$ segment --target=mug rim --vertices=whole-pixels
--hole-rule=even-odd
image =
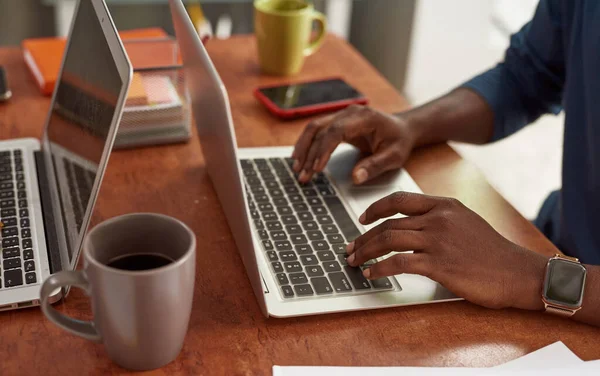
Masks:
[[[266,9],[261,6],[262,4],[266,4],[270,2],[281,1],[286,1],[284,0],[254,0],[254,6],[255,10],[257,10],[266,14],[278,16],[291,17],[301,15],[305,12],[309,12],[314,10],[313,4],[308,2],[305,0],[293,0],[295,1],[302,2],[306,5],[304,8],[295,10],[280,10]]]
[[[83,246],[84,259],[96,267],[108,272],[130,276],[146,276],[169,271],[178,268],[190,259],[196,250],[196,238],[194,233],[187,224],[176,218],[164,214],[147,212],[140,213],[132,213],[116,216],[108,219],[100,223],[93,228],[86,234]],[[91,235],[96,231],[106,226],[112,225],[118,222],[132,219],[134,217],[151,217],[163,219],[173,222],[181,227],[187,232],[191,239],[191,244],[182,256],[167,265],[152,269],[133,271],[120,269],[109,266],[99,261],[91,255],[90,248]]]

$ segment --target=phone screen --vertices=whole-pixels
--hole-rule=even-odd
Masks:
[[[292,109],[296,108],[359,98],[363,98],[362,94],[341,79],[332,79],[328,80],[302,83],[275,87],[265,88],[260,89],[260,92],[268,98],[279,107],[283,109]]]

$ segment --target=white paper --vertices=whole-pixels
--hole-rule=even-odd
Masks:
[[[596,375],[600,374],[600,361],[584,362],[579,358],[565,345],[559,341],[522,357],[493,368],[450,368],[428,367],[315,367],[295,366],[289,367],[273,366],[273,372],[274,376],[375,376],[432,376],[436,375],[445,376],[463,375],[468,376],[523,376],[544,374],[544,376],[563,376],[567,373],[571,374],[575,372],[579,376]]]
[[[537,368],[562,368],[580,364],[584,362],[572,352],[561,340],[550,345],[519,358],[498,366],[494,369],[512,369]]]

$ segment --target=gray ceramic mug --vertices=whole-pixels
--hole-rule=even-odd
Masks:
[[[63,329],[90,340],[103,343],[109,357],[123,367],[135,370],[150,370],[166,365],[177,357],[182,347],[187,330],[192,306],[195,272],[195,254],[196,242],[194,234],[185,224],[173,218],[159,214],[141,213],[115,217],[100,224],[91,230],[84,241],[83,253],[85,266],[83,271],[63,271],[50,276],[41,287],[41,308],[48,319]],[[74,286],[84,289],[91,298],[94,318],[92,322],[81,321],[62,315],[49,304],[48,299],[55,290],[67,286]],[[124,255],[160,255],[171,260],[166,266],[138,271],[119,269],[106,265]]]

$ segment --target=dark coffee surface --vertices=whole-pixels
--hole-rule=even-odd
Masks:
[[[107,266],[118,269],[132,271],[140,271],[158,268],[169,264],[174,261],[164,256],[153,254],[134,254],[132,255],[127,255],[119,257],[110,261]]]

